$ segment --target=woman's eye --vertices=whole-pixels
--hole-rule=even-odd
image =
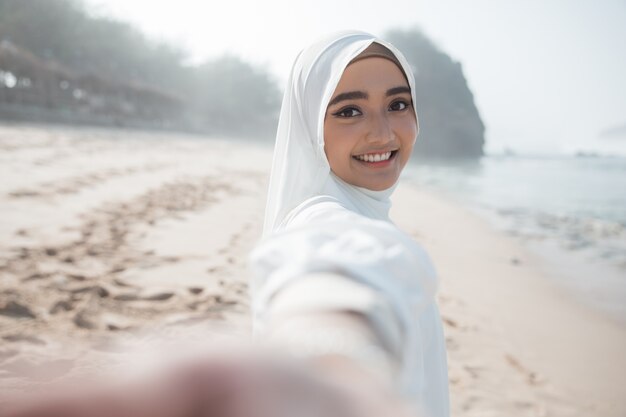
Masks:
[[[395,111],[400,111],[406,109],[409,105],[410,104],[403,100],[400,100],[393,102],[390,106],[391,109]]]
[[[335,116],[343,118],[348,118],[357,116],[361,114],[359,110],[353,107],[349,107],[341,110],[333,114]]]

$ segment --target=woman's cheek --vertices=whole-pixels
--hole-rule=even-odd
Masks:
[[[401,141],[403,146],[412,146],[414,143],[417,136],[417,126],[414,120],[408,120],[399,127],[399,131],[401,136]]]

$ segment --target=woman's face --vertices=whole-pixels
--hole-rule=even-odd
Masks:
[[[350,64],[345,70],[330,101],[326,112],[324,126],[324,149],[332,171],[345,182],[372,190],[379,191],[391,187],[397,180],[409,158],[417,135],[417,124],[409,87],[400,69],[390,60],[377,57],[369,57]]]

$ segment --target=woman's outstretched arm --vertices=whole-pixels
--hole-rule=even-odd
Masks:
[[[392,390],[399,371],[401,351],[401,329],[387,300],[373,289],[336,272],[309,273],[293,281],[272,297],[268,314],[265,333],[266,339],[273,345],[286,350],[293,356],[303,358],[331,372],[351,370]]]
[[[198,360],[173,366],[124,384],[105,384],[90,388],[71,386],[48,395],[46,399],[26,396],[11,409],[0,410],[0,417],[98,417],[102,416],[133,417],[192,417],[201,416],[224,417],[293,417],[305,412],[307,416],[332,417],[372,417],[382,415],[405,417],[412,414],[395,394],[392,386],[397,368],[394,322],[376,292],[339,274],[324,273],[308,275],[280,290],[272,299],[266,336],[270,346],[264,354],[251,350],[233,354],[213,354]],[[296,359],[285,359],[285,352]]]

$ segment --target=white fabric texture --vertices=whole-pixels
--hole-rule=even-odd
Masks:
[[[449,416],[446,353],[441,321],[435,300],[437,281],[436,273],[428,255],[418,244],[394,225],[389,218],[390,196],[397,184],[384,191],[373,191],[346,183],[331,172],[323,148],[323,126],[325,110],[347,64],[374,41],[390,49],[401,64],[407,76],[414,104],[416,100],[412,71],[402,54],[392,45],[366,32],[338,32],[326,37],[300,52],[292,69],[283,100],[276,141],[265,218],[263,239],[251,254],[250,260],[254,275],[250,286],[255,334],[262,334],[270,318],[272,299],[279,291],[300,278],[319,272],[334,272],[373,291],[380,300],[361,303],[339,285],[330,302],[335,307],[361,312],[374,323],[400,329],[398,388],[431,417],[445,417]],[[328,309],[329,302],[317,291],[305,305],[309,309],[317,304],[320,309]],[[391,306],[393,315],[377,306]]]
[[[312,273],[308,272],[306,277],[300,277],[281,289],[272,299],[269,306],[270,310],[264,313],[270,323],[268,331],[263,334],[263,341],[270,345],[283,349],[287,346],[289,353],[295,357],[308,358],[328,354],[346,356],[357,362],[375,378],[391,387],[397,382],[397,377],[400,373],[403,344],[403,337],[395,312],[388,299],[372,288],[357,281],[332,272]],[[364,323],[356,318],[367,319]],[[347,312],[359,314],[343,314]]]

